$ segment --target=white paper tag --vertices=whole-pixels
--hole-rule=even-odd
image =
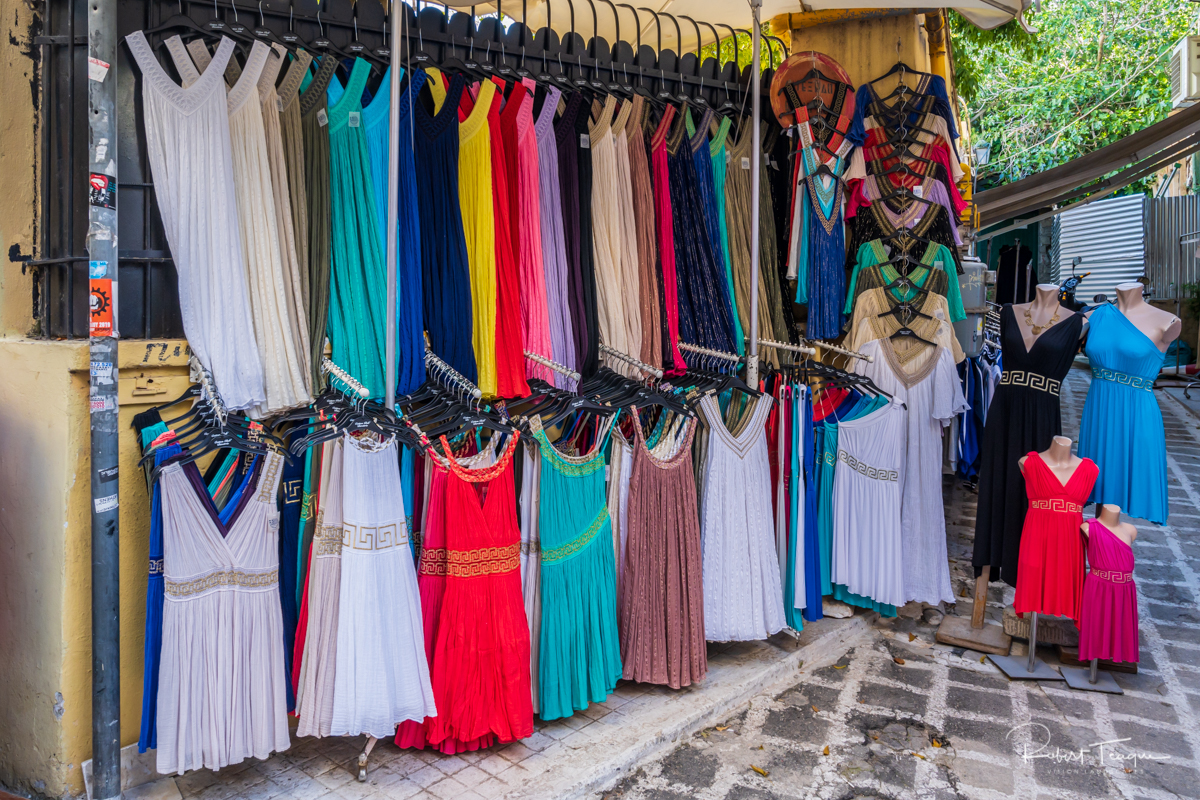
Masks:
[[[361,120],[361,116],[360,112],[350,112],[348,116],[348,126],[352,128],[360,127]]]
[[[277,97],[277,109],[281,114],[284,110],[284,105],[282,97]]]
[[[775,159],[771,159],[770,161],[770,165],[774,170],[778,171],[779,168],[778,163]]]
[[[923,198],[923,185],[915,185],[912,190],[915,197],[919,198]]]
[[[325,109],[323,108],[318,110],[317,117],[318,122],[321,127],[326,126],[328,122],[328,117]]]
[[[583,149],[590,149],[590,136],[587,134],[580,134],[580,147]]]
[[[118,507],[118,495],[114,494],[106,497],[94,499],[94,505],[96,513],[103,513],[114,509]]]
[[[744,170],[749,170],[751,166],[751,159],[748,157],[741,157],[741,168]]]
[[[103,82],[110,67],[109,63],[93,57],[89,57],[88,62],[88,77],[90,81]]]
[[[731,163],[732,161],[732,157],[728,150],[726,150],[725,153],[725,161],[727,165]]]

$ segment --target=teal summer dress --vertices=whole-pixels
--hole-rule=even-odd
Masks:
[[[594,702],[603,702],[615,688],[622,671],[617,625],[615,560],[606,494],[605,434],[590,454],[580,457],[563,456],[549,440],[535,416],[532,423],[541,454],[539,525],[542,552],[541,569],[542,615],[538,680],[543,721],[566,717]]]

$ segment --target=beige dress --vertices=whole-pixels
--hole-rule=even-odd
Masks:
[[[621,212],[618,206],[616,152],[611,124],[616,104],[616,97],[608,96],[600,112],[589,126],[589,134],[593,168],[592,199],[593,249],[599,334],[601,342],[622,353],[633,355],[627,336],[623,306],[623,284],[621,268],[622,234]],[[634,376],[634,367],[611,359],[608,366],[625,375]]]
[[[935,355],[938,349],[925,342],[949,349],[956,364],[965,358],[950,322],[947,302],[944,296],[929,292],[914,303],[914,307],[927,316],[910,320],[907,326],[926,343],[913,338],[898,337],[891,340],[891,347],[897,363],[908,376],[914,375],[923,369],[928,359]],[[849,334],[843,346],[860,352],[866,343],[875,340],[888,339],[904,326],[895,316],[887,313],[894,305],[885,288],[880,287],[864,291],[856,300]]]
[[[275,500],[284,458],[272,453],[261,458],[249,495],[227,524],[221,524],[194,464],[166,466],[160,478],[163,519],[164,565],[163,635],[157,707],[157,770],[164,775],[202,768],[217,770],[252,757],[262,759],[289,747],[283,629],[279,590],[279,511]]]
[[[632,126],[632,103],[625,102],[612,123],[616,172],[615,197],[619,214],[620,246],[618,263],[621,282],[620,294],[622,315],[629,355],[639,357],[642,349],[643,327],[641,308],[639,269],[638,234],[634,213],[633,196],[629,152],[628,128]]]
[[[266,44],[256,41],[241,73],[227,97],[235,193],[242,247],[249,282],[252,317],[264,375],[265,403],[250,410],[250,415],[260,417],[310,402],[308,371],[304,369],[289,320],[290,299],[286,289],[285,271],[271,178],[266,134],[261,105],[258,101],[258,82],[272,51]],[[196,40],[185,50],[176,36],[168,39],[168,48],[186,88],[199,79],[202,69],[209,65],[211,56],[203,41]]]

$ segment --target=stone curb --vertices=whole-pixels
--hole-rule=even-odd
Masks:
[[[606,790],[642,764],[670,751],[684,738],[732,716],[755,697],[778,685],[780,691],[797,683],[801,669],[831,665],[855,645],[866,640],[876,615],[873,611],[846,619],[825,619],[809,624],[801,634],[799,648],[787,654],[765,643],[754,664],[735,665],[714,676],[712,670],[701,688],[672,696],[666,703],[655,703],[635,720],[588,743],[587,751],[569,749],[557,755],[537,777],[503,795],[504,800],[578,800]]]

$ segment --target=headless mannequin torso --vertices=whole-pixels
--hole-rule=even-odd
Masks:
[[[1121,284],[1116,287],[1117,296],[1116,305],[1120,312],[1152,341],[1160,351],[1165,352],[1171,343],[1180,335],[1182,320],[1169,312],[1155,307],[1145,302],[1142,283],[1131,282]],[[1093,311],[1087,311],[1089,316]]]
[[[1064,436],[1055,436],[1049,448],[1045,451],[1039,454],[1043,462],[1054,474],[1064,487],[1084,460],[1071,452],[1071,440]],[[1023,475],[1028,456],[1024,456],[1018,462],[1018,466]]]
[[[1038,338],[1056,324],[1074,313],[1060,305],[1058,301],[1059,287],[1053,284],[1037,284],[1035,298],[1031,303],[1014,304],[1012,308],[1027,351],[1031,349]],[[1030,314],[1026,319],[1026,312]]]
[[[1137,537],[1137,530],[1133,524],[1121,522],[1120,517],[1121,509],[1115,505],[1101,504],[1096,520],[1118,538],[1131,546]],[[1090,523],[1085,521],[1081,526],[1081,530],[1086,539]]]

